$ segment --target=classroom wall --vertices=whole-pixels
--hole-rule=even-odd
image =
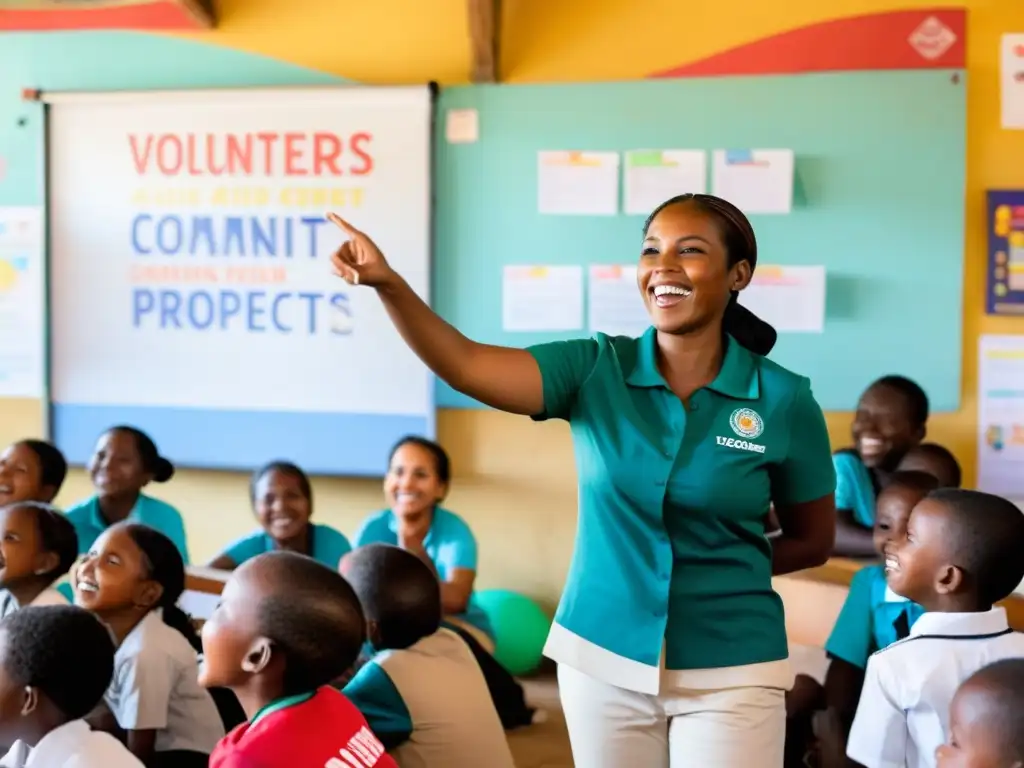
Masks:
[[[435,80],[448,84],[466,82],[469,52],[464,0],[409,3],[405,0],[223,0],[224,20],[221,30],[182,36],[191,40],[110,34],[0,36],[0,154],[20,170],[0,179],[0,204],[38,204],[42,194],[31,162],[12,163],[11,158],[38,152],[38,143],[25,132],[38,130],[37,115],[17,96],[22,87],[106,89],[144,81],[148,87],[184,87],[258,80],[269,84],[347,79],[375,83]],[[592,0],[584,5],[532,0],[511,3],[502,24],[502,78],[509,82],[639,79],[746,43],[830,18],[904,8],[929,8],[934,4],[910,0],[832,0],[828,5],[798,0],[784,6],[752,0],[734,0],[729,4],[691,4],[668,0]],[[568,429],[559,424],[533,424],[529,420],[485,411],[443,411],[439,418],[440,438],[452,453],[457,477],[449,505],[469,519],[479,536],[484,561],[479,585],[515,587],[550,603],[557,599],[571,552],[575,523],[576,488]],[[932,437],[954,448],[972,479],[975,465],[976,349],[978,334],[1020,331],[1019,321],[983,316],[984,247],[983,190],[1024,182],[1024,134],[999,130],[998,37],[1004,31],[1024,31],[1024,6],[1014,0],[968,1],[968,142],[966,208],[963,401],[959,412],[939,415],[932,421]],[[195,555],[204,560],[228,539],[251,527],[244,476],[184,471],[170,485],[155,491],[185,512]],[[363,514],[381,504],[379,482],[317,479],[317,515],[350,532]],[[42,407],[38,401],[0,401],[0,442],[40,432]],[[59,500],[65,505],[89,493],[83,472],[75,470]],[[835,445],[847,440],[849,413],[833,413],[827,418]]]

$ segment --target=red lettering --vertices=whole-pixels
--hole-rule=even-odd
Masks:
[[[166,175],[176,175],[181,169],[183,162],[183,147],[179,137],[172,134],[165,134],[158,139],[156,145],[157,165],[162,173]]]
[[[264,166],[263,170],[265,174],[270,175],[273,173],[273,146],[279,138],[279,134],[270,132],[260,132],[255,135],[256,139],[263,144],[264,152]]]
[[[343,173],[337,163],[342,153],[342,143],[338,136],[332,133],[317,132],[314,136],[314,148],[313,171],[315,176],[325,175],[325,166],[331,175],[339,176]]]
[[[143,175],[147,172],[151,155],[153,140],[153,135],[146,135],[144,149],[140,152],[138,141],[138,137],[131,133],[128,138],[136,171],[139,175]]]
[[[303,143],[307,136],[302,133],[286,133],[284,137],[285,155],[285,168],[284,173],[289,176],[302,175],[307,175],[309,172],[307,168],[303,167],[299,164],[303,157]]]
[[[187,165],[189,174],[195,176],[204,175],[204,169],[198,166],[198,154],[196,136],[190,133],[186,137],[186,145]],[[208,165],[210,162],[210,156],[206,157]]]
[[[222,175],[227,169],[230,161],[226,159],[223,165],[217,166],[216,161],[216,135],[212,134],[206,134],[206,155],[208,168],[211,174],[215,176]],[[228,147],[228,153],[230,153],[231,141],[233,137],[229,136],[227,145]]]
[[[372,171],[374,163],[368,149],[364,149],[363,145],[368,144],[372,142],[372,135],[365,132],[360,132],[350,136],[350,147],[353,153],[362,161],[361,165],[352,166],[349,170],[354,175],[364,175],[368,174]]]
[[[251,134],[244,134],[244,143],[240,144],[239,137],[234,135],[227,135],[227,165],[229,173],[234,174],[243,173],[247,175],[252,174],[253,138]]]

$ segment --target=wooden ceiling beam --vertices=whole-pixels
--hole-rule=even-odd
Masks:
[[[470,77],[473,83],[498,83],[498,35],[500,12],[500,0],[468,0],[468,18],[472,60]]]

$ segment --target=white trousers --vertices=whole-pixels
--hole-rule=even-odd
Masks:
[[[558,665],[558,682],[576,768],[783,768],[786,719],[785,692],[781,689],[750,687],[707,691],[685,690],[666,695],[643,694],[608,685],[565,665]]]

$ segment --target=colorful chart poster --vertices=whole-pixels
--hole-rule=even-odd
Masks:
[[[987,209],[988,241],[988,263],[986,307],[987,314],[1024,316],[1024,190],[994,190],[988,192]]]
[[[978,411],[978,488],[1023,503],[1024,499],[1024,335],[985,335],[980,338],[979,359]]]
[[[42,209],[37,207],[0,207],[0,397],[42,398],[45,343],[44,319],[45,315],[43,264],[44,219]]]

